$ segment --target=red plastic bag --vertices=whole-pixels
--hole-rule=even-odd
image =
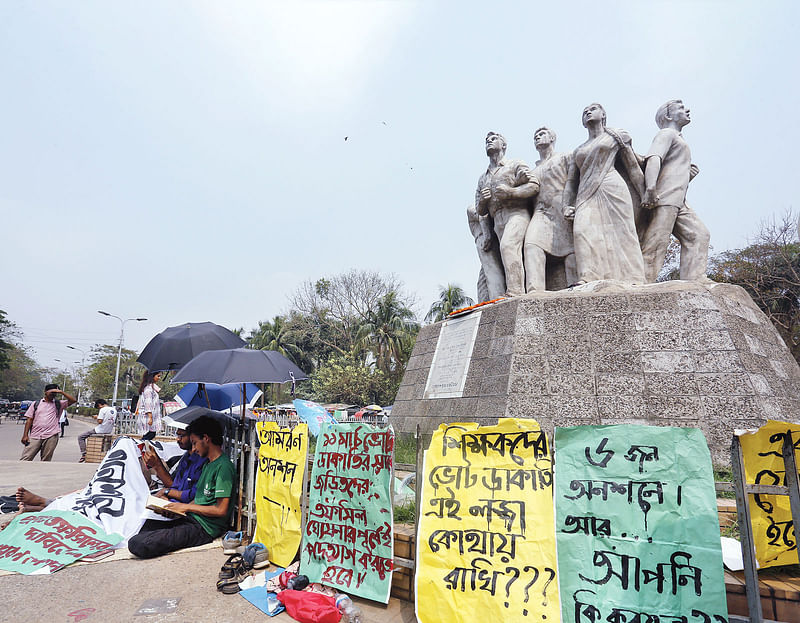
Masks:
[[[284,604],[289,615],[301,623],[339,623],[341,615],[336,607],[334,598],[318,593],[287,589],[277,594],[277,599]]]

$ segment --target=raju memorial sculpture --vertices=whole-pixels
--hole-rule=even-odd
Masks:
[[[477,299],[483,301],[611,279],[629,284],[655,282],[663,266],[671,235],[681,243],[680,280],[705,280],[710,236],[706,227],[686,202],[687,185],[699,173],[681,131],[690,121],[690,113],[681,100],[675,98],[660,106],[655,116],[659,129],[646,156],[635,153],[630,135],[624,130],[607,128],[604,106],[593,102],[583,110],[582,121],[589,139],[570,153],[555,153],[555,131],[543,126],[534,132],[534,145],[540,157],[533,169],[520,160],[506,159],[506,140],[500,133],[488,132],[484,147],[491,163],[479,181],[474,205],[468,208],[468,220],[481,262]]]
[[[493,425],[499,417],[535,418],[548,433],[556,426],[628,424],[701,428],[716,462],[727,463],[733,430],[760,427],[767,420],[800,421],[800,369],[779,333],[743,288],[706,278],[709,231],[685,201],[689,182],[698,172],[682,132],[691,119],[684,102],[674,98],[658,108],[655,117],[659,128],[645,155],[637,154],[627,131],[607,127],[605,110],[596,102],[583,109],[582,122],[588,133],[587,141],[565,154],[555,152],[555,131],[541,126],[533,134],[539,158],[534,167],[506,158],[506,140],[493,131],[484,140],[489,166],[481,178],[468,220],[481,262],[479,300],[493,303],[421,329],[395,399],[392,417],[399,431],[431,433],[443,422],[473,421]],[[681,243],[680,279],[656,283],[671,235]]]

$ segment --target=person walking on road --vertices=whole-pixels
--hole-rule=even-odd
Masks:
[[[85,462],[86,446],[88,437],[94,435],[104,435],[113,433],[115,418],[116,420],[116,409],[113,407],[109,407],[104,399],[98,399],[95,403],[95,408],[99,408],[99,412],[96,418],[99,424],[94,428],[86,431],[78,436],[78,443],[81,454],[79,462]]]
[[[59,420],[62,412],[77,401],[73,396],[59,389],[57,384],[46,384],[44,392],[44,399],[36,401],[30,405],[25,414],[26,420],[21,440],[24,447],[20,460],[31,461],[40,453],[42,461],[51,461],[53,454],[58,443],[60,429]],[[67,400],[59,400],[55,397],[60,393]]]
[[[160,388],[157,384],[161,377],[161,372],[145,372],[139,387],[140,398],[137,405],[137,433],[144,434],[150,432],[159,433],[161,426],[161,406],[159,396]]]

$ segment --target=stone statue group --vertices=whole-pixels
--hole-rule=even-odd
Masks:
[[[597,102],[584,108],[581,121],[588,132],[588,139],[571,153],[555,152],[556,133],[545,126],[536,130],[532,139],[540,157],[533,169],[520,160],[505,159],[507,143],[502,135],[490,131],[484,144],[490,165],[478,181],[474,205],[468,208],[468,219],[481,262],[477,296],[482,301],[581,284],[609,278],[634,285],[655,281],[664,263],[671,234],[680,242],[680,279],[705,280],[710,233],[685,200],[689,182],[698,174],[698,168],[692,163],[690,149],[680,132],[690,121],[690,113],[681,100],[670,100],[658,109],[654,118],[659,129],[645,157],[634,152],[630,135],[625,130],[608,128],[605,109]]]

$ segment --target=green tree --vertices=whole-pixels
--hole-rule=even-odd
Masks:
[[[303,356],[302,350],[295,342],[295,336],[286,316],[274,316],[273,321],[260,321],[258,327],[251,332],[248,338],[248,347],[253,349],[277,351],[299,366]]]
[[[778,220],[774,219],[764,222],[750,245],[742,249],[729,250],[715,255],[709,261],[709,276],[716,281],[735,284],[744,288],[763,312],[767,315],[782,337],[796,360],[800,362],[800,245],[797,240],[796,217],[792,211],[788,211]]]
[[[411,347],[419,330],[413,311],[403,304],[394,290],[381,297],[374,311],[370,311],[358,331],[358,342],[373,354],[377,368],[390,378],[395,371],[403,368],[410,354]]]
[[[0,370],[9,369],[11,358],[10,352],[15,346],[12,340],[18,336],[18,331],[14,323],[7,319],[5,310],[0,310]]]
[[[414,298],[403,293],[402,284],[394,275],[382,275],[376,272],[355,269],[348,272],[303,283],[290,299],[292,311],[308,320],[308,328],[326,351],[347,357],[354,353],[363,355],[363,349],[359,341],[359,334],[362,324],[368,321],[377,310],[384,297],[391,292],[395,292],[398,300],[406,307],[411,308],[414,304]]]
[[[465,291],[460,286],[453,284],[448,284],[444,286],[439,286],[439,298],[431,305],[429,310],[424,319],[429,322],[438,322],[444,320],[454,310],[469,306],[474,304],[474,300],[466,295]]]
[[[46,370],[40,367],[24,347],[12,344],[6,351],[8,365],[0,374],[0,396],[16,401],[41,398],[44,386],[49,380]]]
[[[117,361],[118,345],[96,345],[89,354],[90,363],[86,377],[86,388],[90,394],[86,397],[95,400],[101,398],[110,400],[113,394]],[[127,397],[131,397],[138,389],[138,382],[144,369],[141,365],[136,362],[137,352],[123,348],[120,361],[120,375],[118,391],[118,397]],[[126,386],[125,373],[130,367],[133,371],[134,383],[129,383],[129,390],[126,396]]]
[[[339,402],[348,404],[365,405],[374,403],[383,404],[393,401],[392,385],[381,370],[367,366],[358,359],[351,356],[335,357],[322,364],[312,377],[312,393],[315,400],[326,402]]]

